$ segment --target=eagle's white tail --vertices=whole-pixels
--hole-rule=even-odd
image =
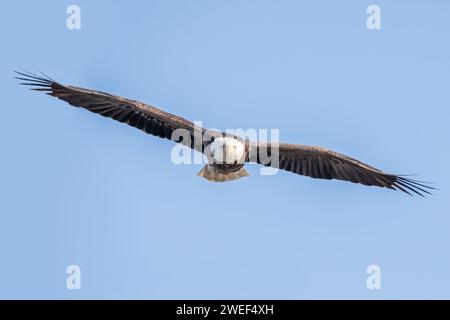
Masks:
[[[202,177],[210,181],[217,182],[222,182],[235,180],[240,178],[243,177],[249,176],[248,172],[243,168],[243,167],[237,171],[228,173],[220,173],[216,171],[214,167],[207,165],[205,165],[202,170],[198,173],[198,176]]]

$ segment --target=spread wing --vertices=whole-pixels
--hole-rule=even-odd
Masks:
[[[32,86],[31,90],[41,91],[65,101],[76,107],[80,107],[109,118],[113,119],[144,131],[148,133],[162,138],[171,139],[174,131],[178,129],[183,129],[191,135],[190,144],[186,142],[186,145],[197,150],[201,151],[204,146],[194,146],[194,129],[201,133],[205,130],[198,127],[192,122],[180,117],[161,110],[149,105],[133,100],[124,98],[103,92],[72,86],[59,83],[44,75],[40,76],[16,71],[17,79],[21,80],[23,85]],[[181,142],[182,138],[177,136],[179,139],[175,142]]]
[[[411,195],[416,194],[422,196],[425,194],[430,194],[430,190],[435,188],[429,186],[424,182],[411,179],[404,176],[386,173],[360,161],[339,153],[323,148],[310,146],[291,144],[279,144],[279,151],[278,164],[270,162],[270,157],[263,161],[259,154],[259,147],[258,150],[258,155],[255,162],[268,166],[276,167],[277,168],[313,178],[322,179],[334,179],[353,182],[369,186],[374,186],[383,187],[396,190],[400,190]],[[265,148],[270,152],[271,148],[271,144],[264,144]]]

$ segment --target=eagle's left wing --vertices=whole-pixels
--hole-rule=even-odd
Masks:
[[[254,161],[250,161],[277,168],[313,178],[322,179],[334,179],[353,182],[369,186],[375,186],[393,189],[398,189],[409,194],[414,193],[419,195],[430,194],[429,190],[434,189],[423,182],[411,179],[404,176],[386,173],[358,160],[325,148],[294,144],[287,144],[285,143],[273,145],[269,143],[263,145],[266,151],[261,153],[270,155],[264,160],[260,155],[260,145],[254,144],[255,154]],[[271,154],[278,146],[278,163],[271,161]]]

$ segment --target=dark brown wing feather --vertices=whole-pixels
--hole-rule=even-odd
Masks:
[[[148,133],[162,138],[171,139],[173,131],[177,129],[183,129],[188,130],[191,134],[191,142],[190,147],[193,147],[194,138],[193,138],[195,126],[194,123],[178,116],[168,113],[149,105],[133,100],[120,97],[103,92],[61,84],[46,76],[39,76],[28,73],[16,72],[18,76],[16,78],[23,81],[22,85],[32,86],[31,90],[41,91],[65,101],[76,107],[81,107],[90,111],[132,126]],[[197,130],[203,130],[203,129],[197,127]]]
[[[258,155],[256,162],[269,166],[277,167],[280,169],[317,179],[334,179],[353,182],[369,186],[374,186],[383,187],[396,190],[397,189],[409,194],[416,194],[422,196],[425,194],[430,194],[429,190],[434,189],[423,182],[407,178],[404,176],[389,174],[382,171],[362,162],[347,156],[324,148],[309,146],[290,144],[279,144],[279,164],[269,163],[263,163]],[[270,151],[270,145],[266,146]]]

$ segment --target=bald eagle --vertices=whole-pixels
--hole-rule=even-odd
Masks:
[[[208,150],[208,162],[198,175],[210,181],[228,181],[237,179],[248,175],[243,166],[247,163],[252,162],[306,176],[319,179],[335,179],[396,190],[400,190],[410,195],[416,194],[422,196],[430,194],[430,190],[434,188],[421,181],[410,179],[405,176],[386,173],[358,160],[325,148],[295,144],[262,142],[258,143],[232,134],[221,132],[216,132],[211,139],[202,139],[200,143],[196,142],[195,137],[196,130],[206,135],[207,130],[198,126],[192,122],[144,103],[103,92],[62,84],[45,75],[36,75],[31,73],[15,71],[15,78],[22,81],[20,84],[32,87],[31,90],[40,91],[65,101],[73,106],[83,108],[87,110],[132,126],[150,134],[184,144],[197,151],[204,153]],[[260,152],[263,148],[270,155],[271,150],[276,150],[277,157],[262,157]],[[190,140],[174,134],[178,129],[188,133]]]

